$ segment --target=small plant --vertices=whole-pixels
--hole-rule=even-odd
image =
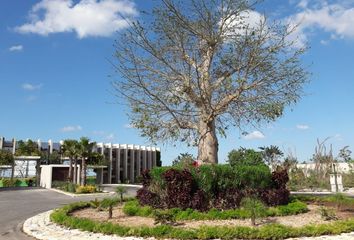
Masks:
[[[74,193],[76,192],[76,187],[77,189],[78,185],[73,183],[68,182],[64,187],[64,188],[63,190],[67,192]]]
[[[113,207],[118,203],[118,199],[116,198],[106,198],[101,201],[100,207],[107,209],[108,209],[108,219],[111,219],[113,215]]]
[[[90,202],[90,206],[93,208],[94,208],[98,211],[102,210],[101,209],[100,202],[96,197],[95,200],[91,200]]]
[[[320,207],[319,211],[321,215],[321,217],[326,221],[335,220],[339,219],[336,216],[336,215],[333,209],[329,209],[325,207],[321,206],[323,207]]]
[[[120,197],[121,204],[123,201],[124,195],[127,191],[125,187],[123,186],[117,186],[116,188],[116,192]]]
[[[172,225],[176,223],[176,219],[174,214],[170,211],[166,210],[155,210],[153,213],[154,218],[155,222],[154,223],[155,225],[159,224],[164,225]]]
[[[336,204],[336,207],[339,211],[342,207],[342,206],[345,202],[346,198],[343,194],[339,193],[337,193],[332,197],[335,204]]]
[[[266,208],[262,201],[254,197],[246,197],[242,199],[241,204],[241,205],[246,212],[247,212],[251,220],[252,225],[255,226],[256,224],[256,219],[262,217],[264,217],[266,214]]]

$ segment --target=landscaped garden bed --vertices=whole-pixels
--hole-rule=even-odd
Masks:
[[[97,232],[122,236],[132,236],[181,239],[282,239],[291,237],[331,235],[354,231],[354,201],[338,194],[332,197],[318,198],[302,196],[291,197],[285,187],[288,178],[285,170],[278,170],[271,173],[261,166],[246,167],[238,166],[215,165],[211,166],[180,168],[157,168],[143,174],[143,188],[138,191],[137,198],[127,201],[123,204],[118,198],[106,199],[102,201],[83,202],[69,205],[52,213],[51,220],[67,227],[80,229],[86,231]]]
[[[155,218],[151,216],[147,217],[133,216],[126,215],[123,205],[119,205],[113,208],[113,218],[107,220],[107,212],[103,210],[99,211],[90,203],[81,202],[66,206],[52,213],[51,220],[67,227],[80,229],[85,231],[98,232],[106,234],[116,234],[120,236],[131,236],[184,239],[211,239],[215,238],[228,239],[238,238],[243,239],[282,239],[292,237],[310,236],[331,235],[336,235],[341,233],[354,231],[354,216],[349,214],[344,214],[337,220],[325,220],[320,212],[321,205],[308,205],[309,212],[292,215],[282,216],[270,216],[258,221],[257,226],[251,226],[249,219],[207,220],[178,220],[172,224],[155,224]],[[352,213],[353,209],[344,208],[339,212],[344,213]],[[176,210],[176,216],[180,215]],[[222,215],[222,210],[218,212]],[[130,201],[125,204],[132,203]]]
[[[102,192],[99,187],[100,186],[94,185],[90,185],[80,186],[80,185],[69,182],[57,181],[55,181],[52,183],[52,187],[59,190],[70,193],[79,194],[102,193],[100,192]]]

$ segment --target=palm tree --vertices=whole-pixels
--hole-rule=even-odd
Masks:
[[[262,154],[265,161],[270,167],[271,165],[272,170],[275,170],[276,168],[280,163],[279,158],[283,156],[285,154],[278,148],[280,147],[272,145],[268,147],[261,147],[258,149],[262,150]]]
[[[80,157],[82,162],[81,175],[81,185],[86,185],[87,166],[87,164],[86,160],[90,158],[92,154],[93,149],[96,144],[95,142],[90,142],[90,139],[86,137],[81,137],[79,142],[80,152]]]
[[[79,151],[78,146],[79,145],[77,140],[67,139],[66,141],[65,139],[62,146],[63,150],[63,155],[69,158],[70,163],[69,164],[69,172],[68,177],[69,181],[76,183],[76,179],[77,179],[76,175],[76,171],[77,159]],[[73,175],[73,160],[75,166]],[[74,176],[74,180],[73,178]]]

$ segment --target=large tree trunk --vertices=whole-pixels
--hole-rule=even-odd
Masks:
[[[83,157],[82,161],[81,172],[81,185],[84,186],[86,185],[86,161]]]
[[[207,122],[201,121],[199,124],[199,133],[200,135],[198,145],[198,160],[200,160],[204,163],[210,164],[214,163],[218,163],[218,140],[216,134],[215,123],[214,119],[213,121]]]

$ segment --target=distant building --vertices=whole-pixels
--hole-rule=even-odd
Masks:
[[[335,163],[337,173],[349,173],[352,169],[354,172],[354,165],[353,163],[353,168],[351,168],[350,164],[343,162],[337,162],[339,163]],[[297,168],[302,169],[305,175],[307,175],[307,172],[310,170],[315,170],[316,166],[316,164],[311,162],[312,163],[309,163],[297,164]],[[330,165],[329,167],[331,167]]]
[[[132,183],[136,182],[138,176],[140,176],[141,172],[147,169],[152,169],[153,167],[161,165],[161,159],[160,148],[155,147],[151,147],[129,144],[97,143],[94,149],[94,151],[98,152],[104,155],[108,161],[107,168],[102,169],[103,172],[99,174],[102,179],[101,183],[120,183],[127,182]],[[64,141],[57,143],[50,140],[47,142],[43,142],[39,140],[36,143],[40,151],[49,155],[55,152],[61,153],[61,146]],[[17,146],[17,141],[14,139],[10,141],[0,136],[0,149],[6,150],[15,154]],[[24,170],[28,173],[32,173],[35,172],[35,164],[32,163],[30,158],[22,157],[17,157],[17,161],[27,161],[27,164],[20,164],[16,161],[16,165],[22,165],[30,166],[30,169]],[[17,169],[21,169],[18,166]]]

